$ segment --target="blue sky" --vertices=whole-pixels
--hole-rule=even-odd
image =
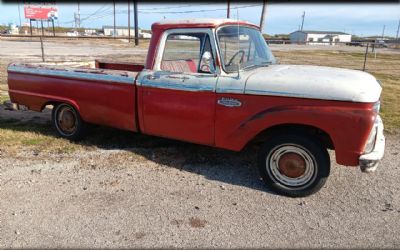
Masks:
[[[265,33],[272,34],[289,33],[298,29],[301,22],[301,16],[304,10],[306,14],[304,29],[315,30],[326,30],[343,31],[360,36],[381,35],[385,24],[385,35],[395,36],[400,16],[400,4],[381,4],[377,3],[359,4],[314,4],[267,4],[267,15]],[[226,17],[225,4],[197,3],[184,2],[180,3],[175,3],[169,4],[165,3],[161,4],[139,3],[139,27],[148,29],[153,22],[166,18],[215,17],[220,18]],[[113,25],[112,8],[112,3],[99,3],[81,4],[81,19],[89,18],[81,22],[82,26],[99,28],[103,25]],[[232,4],[231,17],[236,17],[238,11],[239,18],[258,24],[261,11],[261,3],[254,2],[244,3]],[[0,24],[12,23],[19,24],[18,7],[17,3],[7,4],[0,2]],[[57,5],[59,12],[59,26],[73,26],[73,13],[77,11],[77,4],[67,3],[61,3]],[[117,16],[116,25],[127,25],[127,4],[116,4]],[[23,13],[23,7],[21,3],[21,12],[22,22],[24,22]]]

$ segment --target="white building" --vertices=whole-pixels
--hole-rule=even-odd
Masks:
[[[116,26],[115,29],[115,35],[121,37],[127,37],[129,33],[129,30],[127,26]],[[113,36],[114,34],[114,27],[112,26],[103,26],[103,32],[105,36]],[[149,33],[143,32],[140,28],[138,32],[139,34],[139,38],[151,38],[151,34]],[[130,32],[131,37],[133,37],[135,36],[135,32],[134,27],[131,27]]]
[[[313,31],[305,30],[301,31],[299,30],[289,34],[290,41],[293,43],[306,43],[312,45],[322,45],[320,44],[329,45],[335,45],[336,43],[345,42],[343,43],[350,42],[351,42],[351,35],[343,32],[329,31]]]
[[[85,29],[84,32],[84,34],[89,36],[94,35],[98,34],[97,33],[97,30],[95,29]]]
[[[19,27],[18,27],[14,24],[9,24],[8,30],[8,34],[16,35],[19,34]]]

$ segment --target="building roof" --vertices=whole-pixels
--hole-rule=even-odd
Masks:
[[[307,30],[298,30],[291,33],[300,32],[308,34],[319,34],[336,35],[351,35],[349,34],[344,32],[332,31],[323,31]]]
[[[215,28],[222,25],[234,24],[235,25],[239,24],[240,25],[246,25],[256,27],[258,28],[258,26],[249,22],[240,20],[230,19],[207,18],[192,18],[188,19],[168,19],[157,22],[152,25],[152,30],[156,29],[163,30],[174,28]]]

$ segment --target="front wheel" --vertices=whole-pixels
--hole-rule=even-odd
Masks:
[[[73,141],[77,141],[83,138],[85,134],[85,124],[78,113],[75,108],[68,104],[63,103],[57,105],[53,108],[52,115],[52,122],[59,136]]]
[[[309,136],[304,135],[278,135],[268,139],[259,151],[258,164],[261,176],[264,182],[274,191],[280,194],[292,197],[302,197],[310,195],[320,190],[325,183],[330,172],[330,159],[327,150],[323,147],[319,141]]]

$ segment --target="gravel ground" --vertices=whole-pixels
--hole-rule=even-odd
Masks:
[[[337,167],[334,163],[331,175],[326,185],[318,194],[305,198],[287,198],[273,194],[263,185],[254,166],[254,152],[250,150],[240,153],[234,153],[188,144],[181,144],[169,141],[158,147],[134,147],[127,149],[96,149],[89,151],[81,151],[68,154],[38,153],[27,147],[11,157],[3,153],[0,157],[0,248],[85,247],[208,247],[231,248],[256,247],[285,248],[289,247],[312,248],[330,247],[341,248],[400,248],[400,227],[399,170],[400,154],[399,136],[388,136],[386,157],[375,174],[363,174],[356,168]]]

